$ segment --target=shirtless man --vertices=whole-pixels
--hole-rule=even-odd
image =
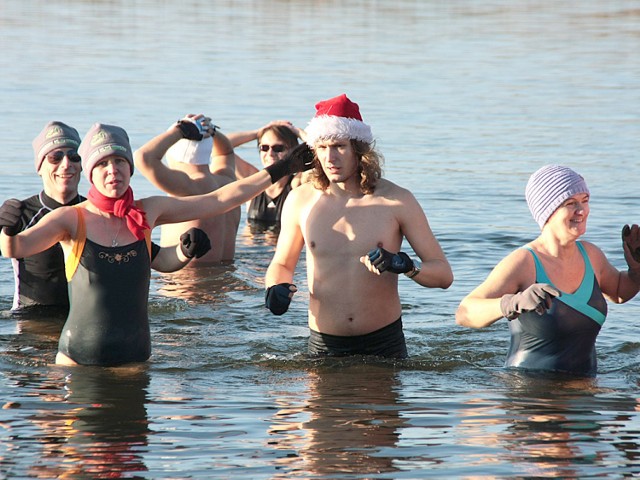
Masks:
[[[137,150],[134,155],[136,168],[156,187],[174,197],[184,197],[209,193],[236,180],[233,148],[227,137],[215,130],[214,136],[199,140],[181,139],[166,152],[167,164],[162,163],[163,152],[151,152],[147,155],[143,155]],[[241,215],[241,207],[236,207],[228,213],[215,217],[174,224],[164,224],[161,229],[161,246],[175,245],[183,233],[190,228],[195,227],[204,230],[211,241],[212,247],[207,254],[192,261],[190,266],[204,266],[233,261],[235,253],[236,237]],[[195,118],[193,114],[184,118]]]
[[[307,276],[310,300],[308,312],[308,322],[310,329],[309,354],[313,356],[363,354],[405,359],[407,353],[401,319],[402,310],[398,290],[398,274],[403,273],[420,285],[427,287],[448,288],[453,280],[452,270],[438,242],[432,232],[422,208],[411,192],[381,177],[380,156],[374,149],[370,127],[363,122],[357,105],[342,95],[316,104],[317,113],[306,128],[307,142],[314,152],[315,160],[310,182],[295,188],[286,200],[282,217],[282,226],[275,254],[266,274],[266,305],[276,316],[285,313],[297,288],[292,284],[294,273],[302,248],[306,245]],[[405,237],[421,261],[413,260],[400,249]]]

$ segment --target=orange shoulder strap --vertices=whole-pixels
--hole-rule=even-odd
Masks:
[[[74,206],[78,215],[78,222],[77,226],[76,237],[73,241],[73,246],[70,254],[65,263],[65,267],[67,282],[70,282],[77,269],[86,243],[86,227],[83,213],[81,208]]]

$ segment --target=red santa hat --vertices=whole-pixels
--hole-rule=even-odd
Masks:
[[[311,120],[305,130],[306,134],[306,143],[313,147],[317,141],[321,139],[356,139],[370,144],[373,140],[371,129],[368,125],[364,123],[360,113],[358,104],[353,102],[347,98],[346,93],[342,95],[326,100],[320,102],[315,105],[316,109],[316,115]]]

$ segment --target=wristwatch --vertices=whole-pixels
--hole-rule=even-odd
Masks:
[[[409,278],[412,278],[419,274],[421,270],[422,265],[420,261],[416,260],[411,260],[413,261],[413,265],[412,270],[409,271],[403,274]]]

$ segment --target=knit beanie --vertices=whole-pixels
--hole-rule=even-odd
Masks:
[[[91,174],[92,170],[98,162],[107,157],[114,155],[124,158],[129,162],[131,169],[131,174],[133,174],[134,166],[132,151],[127,133],[121,127],[99,123],[95,123],[86,134],[82,141],[78,152],[82,158],[82,165],[85,175],[91,184]]]
[[[305,130],[306,134],[306,143],[313,147],[320,139],[350,139],[359,140],[370,144],[373,140],[372,133],[370,127],[364,123],[360,113],[358,104],[353,102],[347,98],[346,94],[341,95],[315,104],[316,114],[309,123]]]
[[[36,172],[39,172],[41,166],[45,156],[54,150],[67,147],[77,150],[81,141],[80,137],[76,129],[65,124],[59,121],[53,121],[48,123],[35,139],[32,142],[35,158],[35,164]]]
[[[525,195],[527,203],[533,217],[542,229],[550,217],[561,205],[567,199],[577,194],[584,193],[589,194],[589,190],[583,177],[571,169],[567,167],[556,165],[547,165],[534,172],[530,177],[526,186]]]
[[[213,144],[213,137],[207,137],[199,141],[184,139],[180,140],[170,147],[166,153],[167,160],[171,162],[177,162],[195,165],[209,165]]]

